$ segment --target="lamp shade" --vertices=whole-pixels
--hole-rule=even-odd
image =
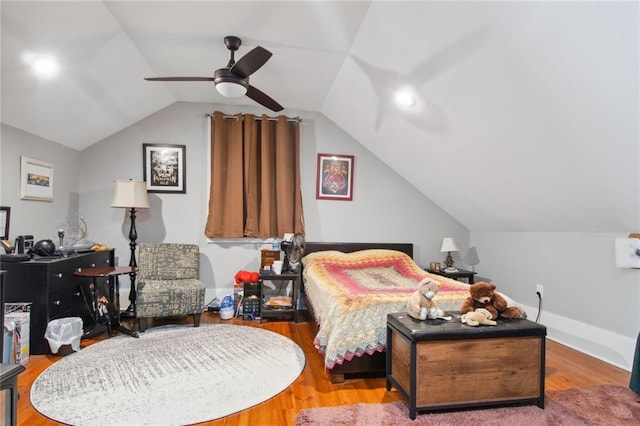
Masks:
[[[457,252],[458,248],[453,238],[449,237],[445,237],[442,244],[441,248],[441,252]]]
[[[114,194],[111,207],[132,208],[150,208],[146,186],[146,182],[142,181],[124,180],[116,180],[114,183]]]
[[[465,258],[465,263],[466,263],[473,266],[478,265],[480,262],[476,247],[470,247],[468,252]]]

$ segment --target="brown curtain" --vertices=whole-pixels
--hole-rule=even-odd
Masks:
[[[265,114],[260,119],[248,114],[237,114],[232,118],[216,111],[211,118],[211,181],[208,218],[204,234],[210,238],[233,237],[280,237],[285,233],[304,233],[304,226],[300,179],[300,141],[299,122],[282,116],[270,120]]]

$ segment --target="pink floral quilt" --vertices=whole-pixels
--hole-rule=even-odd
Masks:
[[[421,268],[406,254],[392,250],[374,249],[348,253],[329,251],[311,253],[303,258],[303,277],[307,300],[313,309],[320,330],[314,340],[315,347],[325,356],[325,368],[331,369],[337,364],[341,365],[346,360],[384,350],[386,343],[386,318],[388,313],[406,311],[406,304],[410,295],[416,290],[420,281],[427,276],[443,284],[436,297],[439,307],[446,311],[457,311],[469,293],[467,284],[430,274]]]

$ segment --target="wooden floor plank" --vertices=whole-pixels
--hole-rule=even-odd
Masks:
[[[339,384],[332,384],[324,369],[322,359],[313,346],[314,330],[310,324],[304,323],[244,321],[240,319],[221,320],[217,314],[203,313],[202,323],[229,323],[263,328],[286,336],[297,342],[306,354],[306,364],[304,370],[292,386],[270,400],[242,412],[214,421],[200,424],[211,426],[232,426],[269,424],[288,425],[294,424],[295,416],[301,409],[307,408],[362,403],[384,403],[402,400],[395,390],[387,391],[385,378],[351,379]],[[547,339],[546,350],[546,391],[567,389],[600,384],[613,384],[628,386],[630,377],[629,372],[606,363],[554,342]],[[31,385],[42,371],[62,357],[55,355],[31,355],[25,371],[18,376],[18,386],[20,397],[18,404],[18,426],[44,426],[61,425],[39,414],[31,405],[29,397]],[[82,348],[107,338],[106,333],[93,339],[82,341]]]

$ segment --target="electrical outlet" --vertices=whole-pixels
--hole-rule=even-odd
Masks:
[[[539,294],[541,299],[543,298],[543,291],[544,293],[543,285],[539,284],[537,284],[536,287],[536,293],[538,293]]]

